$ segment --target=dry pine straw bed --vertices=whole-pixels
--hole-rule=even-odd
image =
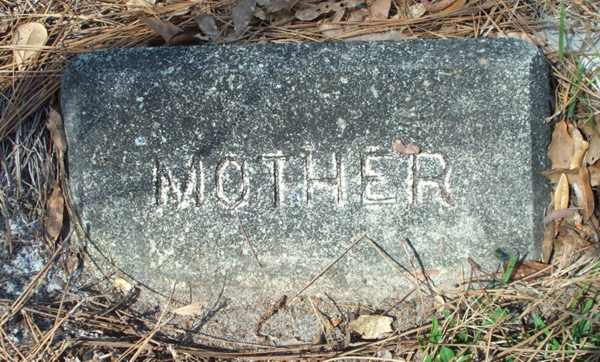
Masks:
[[[92,0],[0,0],[0,86],[2,90],[0,132],[0,220],[4,224],[2,256],[0,299],[0,360],[159,360],[252,359],[288,360],[292,359],[455,360],[596,360],[600,358],[600,261],[597,256],[599,223],[595,204],[600,183],[600,99],[598,95],[598,74],[582,66],[580,54],[566,54],[565,37],[566,30],[593,31],[600,22],[600,4],[596,1],[450,0],[426,1],[398,0],[305,2],[289,0],[240,1]],[[552,65],[555,90],[555,111],[548,120],[555,127],[548,153],[552,167],[546,174],[555,187],[549,201],[541,261],[523,260],[505,254],[503,270],[482,280],[476,264],[457,294],[439,295],[431,288],[421,288],[433,306],[413,327],[389,323],[379,310],[362,307],[359,318],[315,312],[323,326],[320,342],[285,347],[227,342],[185,328],[206,311],[199,305],[163,305],[155,314],[141,314],[134,309],[136,294],[148,292],[119,277],[84,286],[77,281],[91,263],[84,250],[74,241],[78,226],[69,211],[69,197],[65,184],[65,141],[56,100],[61,71],[67,58],[77,53],[105,48],[145,45],[161,46],[215,42],[297,42],[345,39],[488,37],[518,37],[542,47]],[[5,268],[24,253],[40,255],[43,262],[20,276]],[[556,19],[560,35],[558,51],[550,49],[539,31],[548,25],[548,19]],[[264,307],[265,314],[257,329],[274,314],[286,303]],[[379,323],[377,328],[366,332],[358,319]],[[16,291],[5,287],[18,278],[24,278]]]

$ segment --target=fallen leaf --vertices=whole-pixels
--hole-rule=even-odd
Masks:
[[[287,0],[257,0],[258,5],[262,6],[268,13],[274,13],[285,9],[289,9],[294,3],[295,5],[295,1]]]
[[[578,230],[584,239],[594,243],[600,248],[600,244],[598,244],[600,241],[600,228],[599,230],[600,223],[598,219],[594,213],[586,223],[582,225],[580,229]]]
[[[405,40],[410,37],[406,34],[405,34],[400,31],[388,31],[380,33],[373,33],[344,38],[344,41],[379,41],[400,40]]]
[[[26,47],[26,49],[14,49],[14,55],[15,63],[20,70],[24,69],[27,61],[29,61],[40,52],[41,47],[45,45],[48,39],[48,34],[46,29],[42,24],[35,22],[27,23],[18,26],[15,30],[13,38],[13,43],[18,47]]]
[[[428,6],[427,10],[431,13],[439,13],[437,12],[449,13],[453,12],[461,8],[466,4],[466,0],[440,0]]]
[[[567,177],[565,174],[562,174],[558,183],[556,187],[553,199],[554,203],[554,210],[559,210],[568,208],[569,204],[569,185]]]
[[[554,267],[548,264],[536,261],[530,260],[526,260],[516,266],[513,272],[511,280],[518,280],[523,279],[529,277],[534,274],[538,277],[545,276],[550,274],[554,271]]]
[[[550,223],[544,226],[544,231],[542,245],[542,261],[545,263],[549,263],[554,247],[554,242],[556,235],[556,223]]]
[[[219,34],[219,30],[216,23],[215,17],[211,15],[201,15],[194,18],[199,28],[205,35],[209,37],[209,39],[214,40]]]
[[[124,294],[129,294],[130,291],[134,288],[132,284],[130,283],[125,279],[119,276],[116,276],[113,280],[113,287],[119,291]]]
[[[554,184],[558,182],[560,177],[563,173],[567,175],[568,180],[571,185],[575,183],[580,169],[568,170],[570,169],[556,169],[542,172],[543,175],[548,178],[549,181]],[[600,186],[600,161],[597,162],[590,166],[588,166],[588,170],[590,174],[590,183],[592,187]]]
[[[191,304],[175,309],[171,312],[174,314],[182,316],[195,316],[201,314],[201,313],[203,309],[202,305],[198,303],[191,303]]]
[[[433,299],[434,308],[440,313],[444,313],[443,312],[446,308],[447,310],[446,301],[442,295],[436,294]]]
[[[163,38],[165,42],[169,44],[174,37],[184,31],[181,28],[169,22],[163,21],[157,18],[146,17],[140,20]]]
[[[588,170],[590,174],[590,182],[592,187],[600,186],[600,161],[596,161],[596,162],[588,167]]]
[[[49,130],[52,141],[61,159],[67,147],[65,134],[64,132],[62,118],[59,112],[54,109],[55,108],[50,108],[46,127]]]
[[[142,10],[147,8],[151,8],[156,2],[156,0],[128,0],[126,4],[127,8],[130,10]]]
[[[329,38],[335,39],[338,36],[344,33],[344,29],[343,26],[336,24],[324,23],[320,25],[319,24],[318,30],[324,35]]]
[[[544,217],[543,222],[544,224],[548,224],[561,219],[566,218],[578,212],[579,208],[564,208],[566,209],[554,210],[551,211]]]
[[[519,39],[525,41],[534,45],[538,46],[538,44],[534,38],[527,33],[525,32],[513,32],[509,31],[509,32],[502,33],[498,33],[497,36],[499,38],[508,38]]]
[[[555,257],[558,257],[559,263],[558,262],[560,268],[571,266],[575,257],[582,252],[593,250],[591,243],[584,239],[572,228],[565,228],[567,227],[561,229],[555,243]]]
[[[559,121],[555,126],[552,135],[552,139],[548,149],[548,157],[551,161],[551,169],[566,169],[570,168],[570,164],[571,156],[574,151],[574,141],[568,131],[568,124],[564,121]]]
[[[392,150],[393,152],[398,154],[409,155],[416,154],[420,153],[420,149],[417,145],[409,143],[408,144],[404,144],[400,139],[395,139],[392,144]]]
[[[570,169],[575,169],[581,167],[587,150],[589,147],[589,143],[585,140],[583,136],[577,127],[571,125],[570,129],[572,138],[574,142],[574,150],[571,156],[570,161]]]
[[[51,241],[55,241],[60,234],[63,225],[64,209],[64,200],[59,181],[56,181],[53,186],[51,194],[47,202],[45,228],[48,236]]]
[[[585,167],[581,167],[578,174],[577,181],[573,185],[573,189],[575,193],[578,206],[582,208],[583,212],[583,220],[587,222],[593,213],[595,205],[594,199],[594,195],[590,183],[590,175],[588,169]]]
[[[172,37],[169,43],[169,45],[188,45],[194,43],[195,39],[200,38],[199,34],[191,31],[184,31],[184,32],[176,34],[176,35]]]
[[[558,183],[559,180],[563,173],[567,176],[569,183],[569,184],[573,184],[575,181],[577,176],[578,170],[573,170],[562,168],[557,168],[559,169],[554,169],[546,171],[541,172],[550,182],[554,184]],[[600,167],[599,170],[600,172]]]
[[[369,7],[370,17],[372,19],[378,20],[383,19],[387,19],[388,17],[391,5],[391,0],[374,0]]]
[[[347,22],[361,22],[366,18],[368,17],[369,13],[368,9],[360,8],[351,11],[347,20]]]
[[[340,317],[332,317],[330,323],[331,328],[332,326],[332,330],[340,326],[344,321],[344,319]]]
[[[315,19],[321,15],[320,9],[317,7],[311,7],[313,6],[304,9],[298,10],[297,10],[294,15],[298,20],[305,21],[311,21]]]
[[[336,22],[341,22],[346,12],[346,9],[340,9],[336,11],[335,11],[334,15],[331,17],[331,21],[335,23]]]
[[[239,0],[237,4],[233,7],[232,12],[232,18],[234,25],[234,30],[236,34],[240,35],[246,31],[252,19],[254,13],[256,9],[256,0]]]
[[[582,128],[585,133],[589,142],[589,148],[585,156],[584,161],[584,165],[591,165],[597,162],[600,158],[600,133],[595,129],[597,128],[587,125]]]
[[[361,315],[354,321],[350,322],[348,326],[350,330],[355,332],[360,335],[364,339],[378,339],[384,337],[388,333],[392,333],[392,324],[393,320],[391,317],[378,315]]]
[[[414,19],[422,17],[427,11],[427,7],[422,3],[418,3],[411,5],[408,9],[408,13],[409,17],[414,18]]]
[[[294,15],[298,20],[305,21],[311,21],[317,18],[322,15],[328,14],[334,12],[346,11],[346,9],[353,9],[358,7],[364,4],[364,0],[347,0],[337,1],[329,0],[303,9],[297,10]]]

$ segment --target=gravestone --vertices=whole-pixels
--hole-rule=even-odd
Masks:
[[[434,278],[457,272],[469,257],[491,271],[497,265],[496,248],[536,258],[548,193],[541,177],[549,131],[543,121],[549,111],[548,70],[540,51],[522,41],[506,40],[435,40],[398,42],[220,46],[115,50],[80,55],[68,65],[62,87],[62,107],[68,140],[69,177],[75,204],[99,259],[109,260],[142,283],[167,293],[175,280],[193,289],[195,299],[223,294],[235,305],[250,305],[301,291],[332,262],[338,261],[305,290],[305,294],[327,293],[333,298],[373,304],[403,295],[409,282],[406,272],[424,267]],[[357,235],[369,236],[355,243]]]

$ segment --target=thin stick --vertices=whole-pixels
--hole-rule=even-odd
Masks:
[[[290,305],[306,290],[315,282],[341,259],[357,244],[366,237],[366,233],[362,233],[355,236],[350,240],[351,244],[344,252],[328,265],[305,285],[301,290],[296,293],[294,297],[290,301]]]
[[[242,234],[245,240],[255,259],[257,263],[260,268],[264,268],[260,261],[257,254],[255,249],[252,244],[248,234],[245,229],[245,228],[242,223],[240,217],[238,216],[239,225],[240,231]]]

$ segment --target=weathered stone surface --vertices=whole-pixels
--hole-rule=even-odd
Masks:
[[[426,269],[440,272],[460,266],[469,256],[488,268],[495,264],[494,251],[497,247],[535,257],[547,195],[541,175],[548,131],[543,121],[549,110],[548,71],[540,52],[523,42],[507,40],[424,41],[287,45],[220,46],[122,50],[81,55],[67,69],[62,89],[62,106],[69,145],[69,172],[74,199],[94,242],[116,265],[150,286],[164,290],[175,280],[188,282],[198,299],[215,297],[221,292],[239,305],[296,293],[349,247],[352,236],[364,232],[404,269],[415,270],[415,251]],[[370,243],[362,240],[306,291],[310,294],[326,292],[334,298],[374,303],[401,295],[408,282],[405,274]],[[398,153],[398,142],[419,146],[419,154]]]

